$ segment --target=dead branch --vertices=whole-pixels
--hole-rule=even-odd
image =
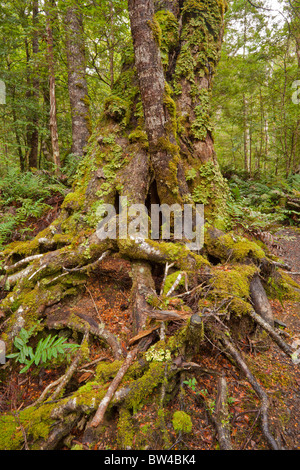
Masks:
[[[226,348],[225,353],[228,353],[230,357],[234,359],[239,367],[245,375],[254,390],[257,394],[261,401],[261,423],[263,434],[272,450],[280,450],[276,442],[269,429],[268,415],[269,405],[269,401],[267,396],[265,392],[259,384],[256,379],[250,371],[247,365],[238,351],[233,345],[227,336],[223,335],[221,341]]]
[[[61,376],[60,378],[55,381],[51,383],[45,388],[40,396],[30,407],[32,406],[35,407],[42,403],[43,403],[46,398],[49,391],[53,388],[59,385],[63,379],[64,376]]]
[[[142,331],[137,335],[129,340],[129,346],[131,346],[139,341],[144,338],[148,336],[159,329],[160,327],[160,325],[156,325],[156,326],[150,329],[144,330]]]
[[[161,296],[163,293],[165,284],[169,269],[175,265],[175,263],[171,263],[170,265],[167,261],[165,268],[164,276],[161,287],[160,294]]]
[[[184,276],[185,276],[186,282],[187,285],[187,276],[185,272],[181,272],[177,277],[174,283],[166,295],[168,297],[172,295],[172,294],[176,289],[181,281],[183,277]]]
[[[159,321],[168,321],[185,320],[191,317],[191,314],[183,311],[171,310],[148,310],[147,313],[148,316],[155,319]]]

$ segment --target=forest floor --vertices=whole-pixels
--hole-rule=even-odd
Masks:
[[[164,422],[169,436],[158,431],[157,420],[157,405],[151,402],[133,416],[140,435],[144,435],[149,449],[154,450],[168,449],[177,450],[217,450],[218,446],[215,429],[211,417],[217,394],[217,382],[221,372],[225,374],[228,390],[232,441],[234,449],[257,450],[268,448],[260,429],[258,412],[259,408],[259,400],[250,385],[240,372],[223,356],[222,352],[207,345],[193,360],[202,366],[200,373],[186,374],[185,380],[196,379],[189,385],[184,385],[185,395],[180,394],[170,401],[165,410]],[[267,393],[271,405],[269,413],[271,428],[277,440],[281,442],[283,448],[289,450],[300,449],[300,381],[299,370],[273,342],[269,343],[267,348],[258,347],[248,338],[239,344],[240,349],[244,352],[248,366],[255,375]],[[45,313],[49,328],[53,321],[64,319],[73,314],[85,319],[92,324],[101,321],[108,325],[111,332],[119,336],[125,348],[131,336],[129,304],[131,286],[130,263],[115,256],[103,261],[98,271],[86,286],[79,300],[75,303],[51,307]],[[36,371],[20,374],[16,371],[11,375],[10,382],[0,388],[0,412],[13,412],[20,410],[34,402],[40,395],[47,385],[64,373],[64,367],[53,368],[49,366]],[[300,230],[287,227],[281,229],[274,235],[275,245],[272,251],[291,266],[292,272],[300,272]],[[300,304],[293,302],[281,303],[277,300],[271,301],[275,318],[286,325],[285,332],[291,336],[289,342],[300,340]],[[93,377],[96,365],[90,364],[93,360],[113,361],[113,357],[100,341],[95,341],[91,350],[89,363],[81,368],[74,376],[68,390],[70,393]],[[100,450],[113,450],[120,449],[117,437],[116,420],[113,411],[106,419],[101,441],[96,448]],[[182,409],[191,416],[193,428],[191,433],[178,438],[173,429],[172,422],[173,412]],[[75,431],[71,445],[81,443],[82,436]],[[179,326],[173,323],[169,327],[167,333],[171,334]],[[138,443],[133,442],[133,450],[141,449]],[[300,283],[300,275],[292,275],[296,281]],[[70,442],[62,448],[68,449]]]

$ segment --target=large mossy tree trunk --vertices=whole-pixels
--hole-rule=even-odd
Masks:
[[[131,429],[132,416],[149,398],[158,394],[159,412],[163,410],[164,402],[178,391],[178,377],[204,341],[204,332],[219,348],[227,345],[231,318],[235,325],[247,317],[253,330],[253,320],[250,287],[251,280],[258,272],[270,278],[276,269],[258,245],[243,238],[236,239],[233,234],[221,232],[227,222],[226,207],[227,188],[216,162],[209,111],[210,93],[221,47],[225,6],[225,0],[188,0],[156,1],[128,0],[133,40],[124,51],[123,70],[115,83],[113,93],[106,101],[104,112],[89,142],[86,155],[81,161],[72,192],[66,196],[59,217],[45,230],[30,242],[10,244],[1,255],[1,268],[3,293],[0,305],[0,318],[2,322],[2,337],[10,351],[21,328],[37,325],[41,335],[47,334],[47,329],[71,329],[83,336],[83,344],[95,337],[106,343],[111,350],[114,362],[108,366],[102,366],[95,379],[66,397],[60,392],[60,398],[33,406],[20,412],[18,421],[12,416],[0,416],[0,424],[8,430],[0,444],[10,442],[9,435],[18,432],[13,445],[22,447],[23,435],[18,422],[26,429],[27,442],[35,448],[55,449],[77,424],[84,430],[84,422],[92,419],[98,408],[118,407],[121,447],[130,445],[123,431]],[[178,241],[122,238],[100,240],[97,234],[99,212],[105,203],[116,207],[116,220],[120,217],[122,197],[130,204],[205,204],[207,225],[204,248],[201,252],[188,250],[186,244]],[[125,349],[100,318],[89,319],[84,311],[78,318],[70,309],[64,318],[60,312],[83,291],[86,284],[101,267],[102,260],[113,256],[130,260],[132,285],[130,301],[132,338]],[[105,395],[105,389],[112,378],[117,377],[117,385],[122,379],[121,372],[125,374],[127,384],[112,393],[109,400]],[[88,445],[96,442],[102,428],[93,429],[87,424],[83,440]],[[122,368],[125,356],[132,345],[139,348],[137,355]],[[61,383],[70,378],[81,357],[77,356]],[[170,302],[171,296],[178,288],[187,305],[181,300]],[[223,310],[228,327],[215,319]],[[213,266],[225,262],[231,266],[225,272]],[[152,275],[160,266],[159,287]],[[264,424],[266,428],[267,401],[264,401]],[[239,358],[230,342],[229,353]],[[166,335],[165,330],[173,321],[173,330]]]

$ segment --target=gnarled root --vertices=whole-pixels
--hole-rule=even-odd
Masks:
[[[221,450],[232,450],[232,445],[230,433],[230,428],[228,408],[227,384],[224,375],[218,379],[218,392],[216,401],[216,405],[214,415],[214,420],[218,435],[218,439]]]
[[[269,402],[268,398],[265,392],[259,384],[249,369],[247,365],[241,355],[231,342],[225,334],[220,339],[221,343],[225,346],[225,354],[227,354],[234,360],[245,375],[247,379],[257,394],[261,401],[261,406],[260,410],[261,422],[262,431],[265,438],[271,449],[276,450],[280,450],[278,445],[271,433],[269,429],[269,422],[268,418]]]
[[[287,343],[283,341],[279,334],[273,329],[267,321],[266,321],[259,315],[253,310],[249,312],[249,313],[256,323],[262,327],[271,337],[276,343],[290,358],[291,354],[292,356],[293,350]]]

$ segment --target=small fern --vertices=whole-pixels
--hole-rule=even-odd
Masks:
[[[32,347],[28,346],[28,342],[35,328],[28,331],[22,327],[18,337],[15,338],[14,345],[19,351],[7,356],[8,359],[14,359],[18,362],[26,365],[19,373],[25,373],[34,363],[37,367],[40,363],[45,363],[53,358],[57,358],[59,354],[64,354],[68,351],[70,352],[80,347],[79,345],[67,343],[66,338],[50,335],[46,338],[39,341],[35,351],[33,351]]]

